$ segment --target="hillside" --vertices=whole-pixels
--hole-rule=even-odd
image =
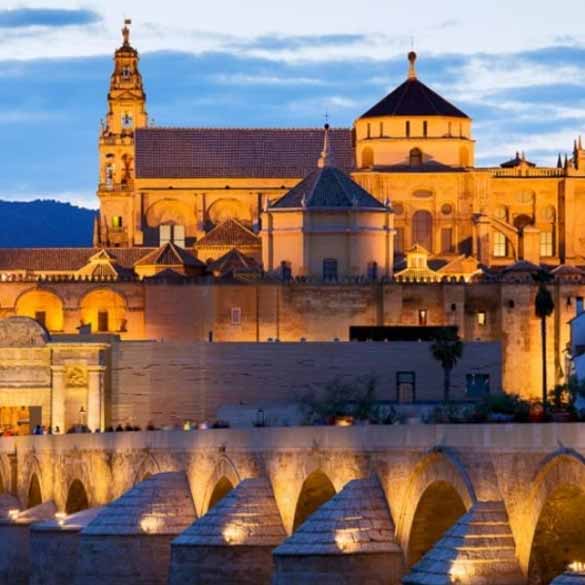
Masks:
[[[52,200],[37,200],[30,202],[20,202],[0,201],[0,247],[60,247],[91,246],[95,211]]]

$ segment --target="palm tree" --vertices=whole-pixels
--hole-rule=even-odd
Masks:
[[[552,295],[546,285],[552,278],[549,273],[541,269],[533,277],[538,284],[538,290],[535,299],[535,314],[541,321],[541,336],[542,358],[542,400],[543,406],[546,410],[548,393],[547,386],[547,335],[546,320],[553,312],[555,307]]]
[[[450,399],[451,373],[453,369],[463,354],[463,344],[457,333],[450,329],[445,329],[442,334],[436,337],[431,346],[431,351],[434,359],[438,361],[443,369],[443,379],[444,401],[449,403]]]

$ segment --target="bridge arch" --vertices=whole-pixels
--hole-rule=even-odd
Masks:
[[[569,563],[576,561],[585,562],[585,535],[582,528],[585,523],[585,459],[578,453],[569,449],[561,449],[543,459],[532,482],[524,507],[525,525],[524,538],[521,533],[518,538],[518,554],[520,563],[529,580],[536,574],[540,577],[543,583],[547,583],[564,570]]]
[[[73,514],[89,508],[89,500],[86,488],[80,479],[74,479],[71,483],[68,490],[65,510],[67,514]]]
[[[305,479],[301,487],[296,503],[292,529],[294,533],[299,526],[303,524],[308,517],[337,493],[332,481],[320,468],[310,473]]]
[[[151,453],[147,453],[138,468],[135,474],[134,481],[134,485],[135,485],[144,481],[152,476],[162,472],[161,467],[157,460]]]
[[[216,464],[212,473],[207,482],[206,487],[201,505],[201,511],[200,516],[208,512],[211,507],[216,504],[235,487],[240,483],[241,479],[239,474],[233,462],[224,454]]]
[[[30,477],[28,486],[27,503],[27,509],[35,507],[42,504],[43,500],[41,484],[38,474],[35,472],[33,472]]]
[[[431,548],[447,529],[455,523],[461,515],[470,509],[476,500],[475,490],[466,469],[455,453],[445,450],[434,449],[419,461],[409,479],[397,525],[397,537],[410,567]]]

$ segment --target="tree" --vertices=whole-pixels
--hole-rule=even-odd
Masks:
[[[431,351],[434,359],[438,361],[443,369],[443,379],[444,401],[449,403],[450,399],[451,373],[453,369],[463,354],[463,343],[457,334],[450,329],[445,329],[443,333],[436,337],[431,346]]]
[[[551,292],[546,285],[551,279],[550,274],[541,268],[533,277],[538,284],[538,290],[535,299],[535,314],[540,319],[541,325],[542,370],[542,404],[546,410],[548,397],[547,380],[547,333],[546,320],[553,312],[555,307]]]

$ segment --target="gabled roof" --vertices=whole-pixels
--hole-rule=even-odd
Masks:
[[[226,276],[246,272],[261,273],[261,267],[255,259],[241,253],[238,249],[234,248],[207,266],[207,270],[218,276]]]
[[[386,116],[442,116],[462,118],[469,118],[467,115],[416,78],[407,80],[360,117],[363,119],[368,118]]]
[[[304,178],[314,167],[322,146],[322,130],[317,128],[309,129],[244,129],[222,128],[142,128],[135,131],[136,178]],[[354,156],[352,142],[352,133],[350,129],[332,129],[331,139],[339,167],[349,172],[354,168]]]
[[[517,152],[514,158],[505,162],[500,165],[501,168],[515,168],[525,164],[530,167],[536,167],[536,164],[526,160],[524,153],[520,154],[521,153]]]
[[[191,253],[177,246],[173,242],[168,242],[159,248],[149,253],[136,262],[135,266],[155,265],[160,266],[177,266],[200,267],[205,266],[201,262],[194,257]]]
[[[322,208],[387,210],[386,206],[379,201],[338,168],[328,166],[313,170],[307,177],[271,206],[270,210],[312,208]]]
[[[216,226],[197,242],[196,247],[204,246],[233,247],[256,247],[261,245],[261,240],[256,234],[235,219],[231,218]]]

